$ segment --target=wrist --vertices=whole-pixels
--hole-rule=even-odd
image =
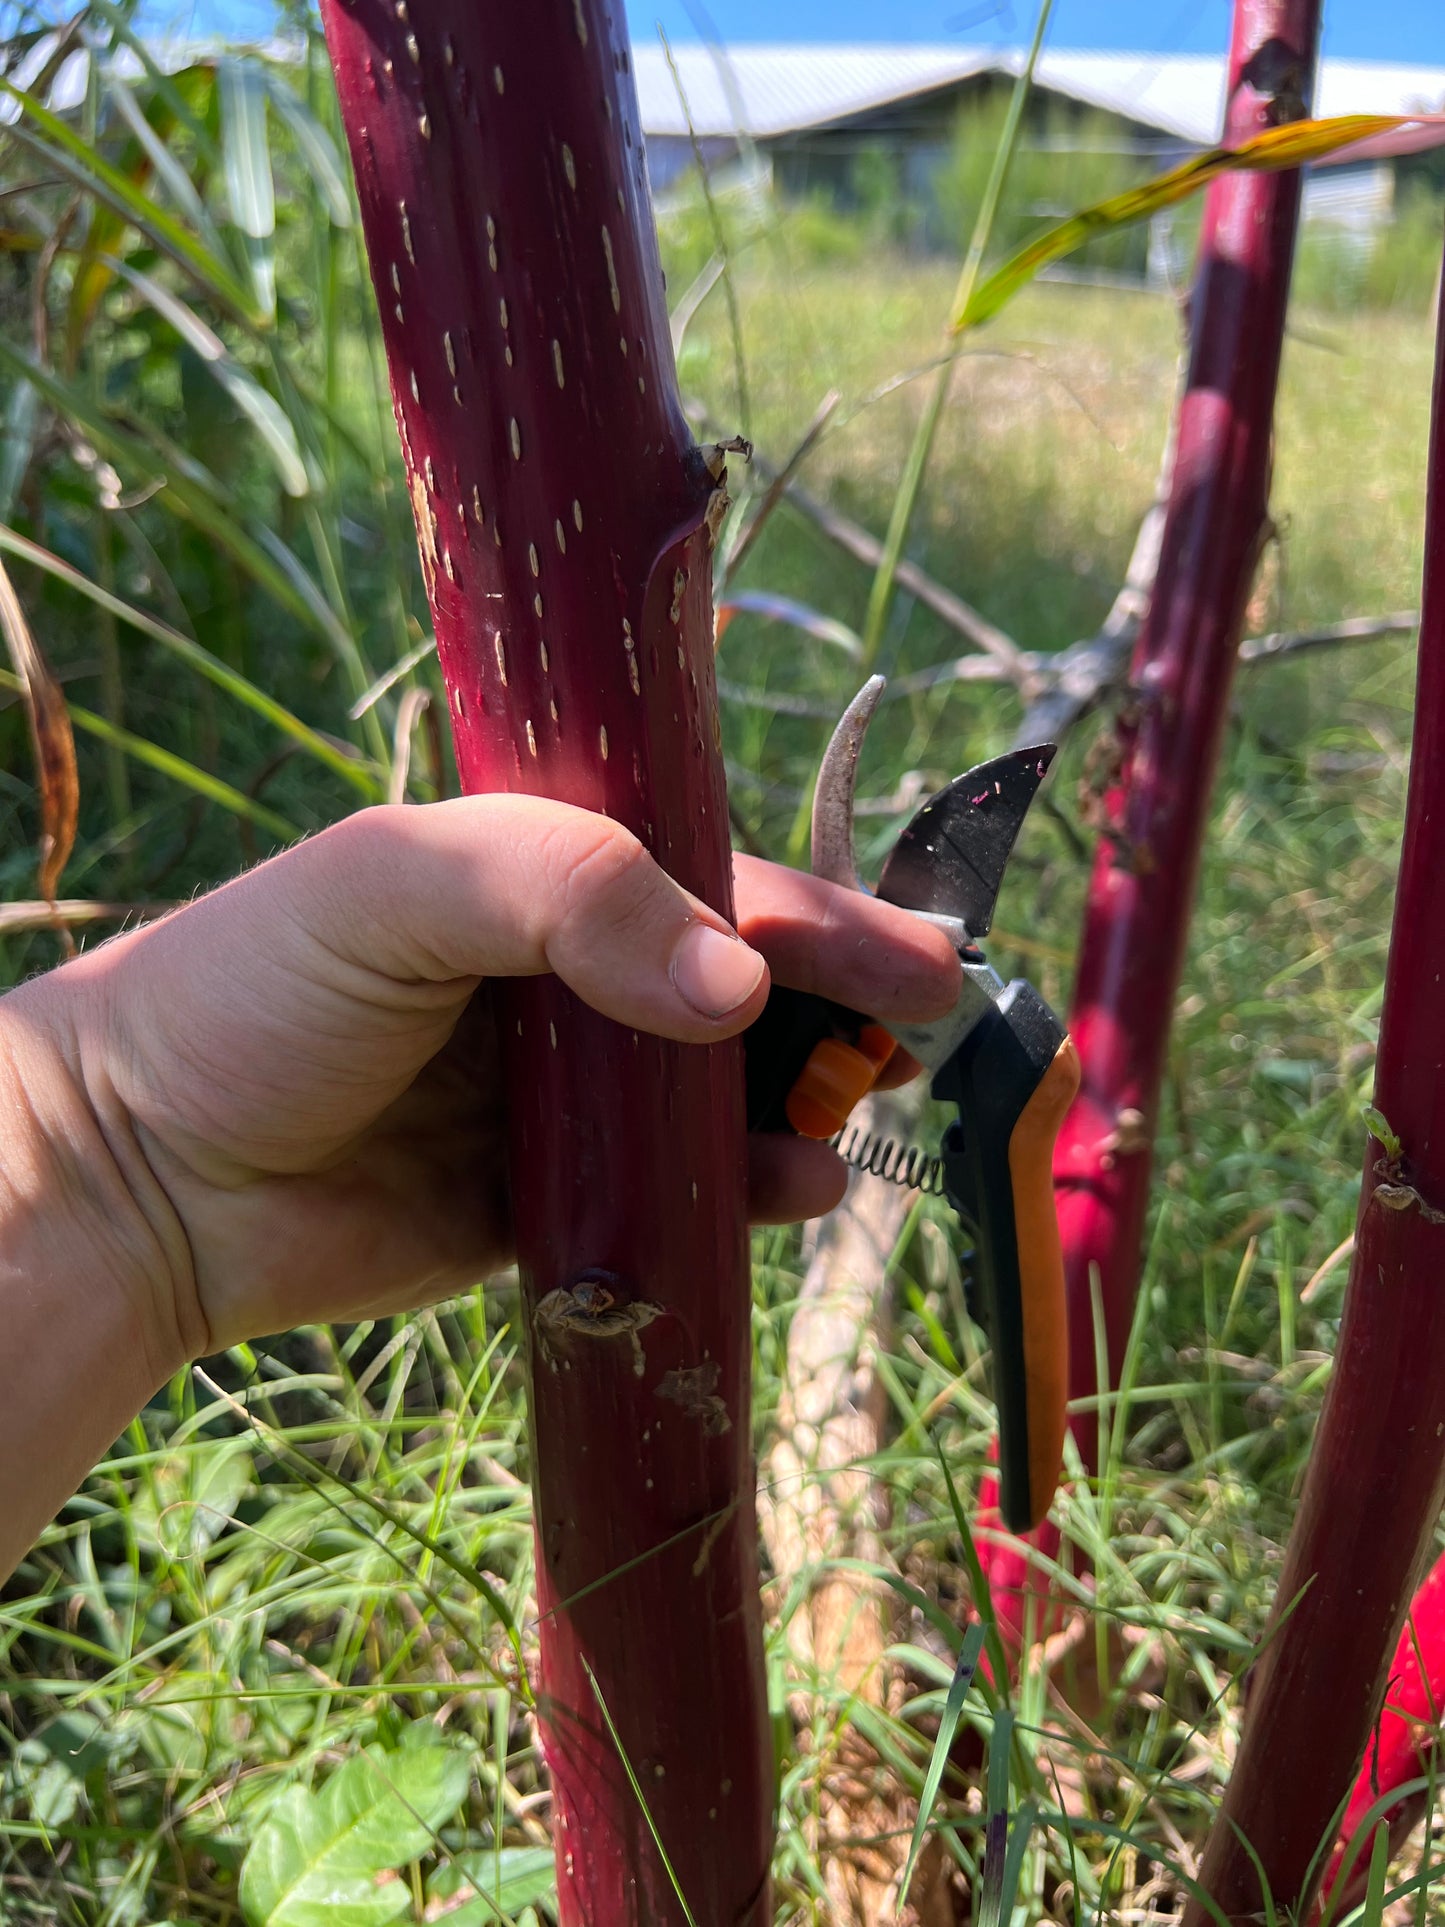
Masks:
[[[205,1332],[187,1331],[177,1307],[195,1300],[177,1286],[190,1261],[184,1231],[144,1161],[123,1108],[109,1100],[109,1081],[96,1067],[102,1056],[76,1011],[87,1002],[82,967],[71,966],[0,998],[0,1206],[5,1276],[25,1278],[32,1296],[66,1319],[85,1319],[110,1332],[121,1349],[114,1359],[118,1377],[145,1387],[142,1402],[204,1346]]]
[[[88,1091],[77,1040],[75,987],[62,972],[0,999],[0,1349],[0,1579],[7,1575],[125,1428],[188,1354],[164,1238],[138,1203]]]

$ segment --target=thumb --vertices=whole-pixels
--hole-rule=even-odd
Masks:
[[[548,799],[495,795],[360,812],[221,893],[260,885],[268,872],[311,937],[342,964],[399,984],[454,985],[459,980],[556,972],[585,1002],[621,1023],[683,1041],[711,1041],[742,1028],[758,1014],[768,991],[767,965],[720,916],[669,878],[633,834],[607,817]]]

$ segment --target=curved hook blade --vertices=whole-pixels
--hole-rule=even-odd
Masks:
[[[972,769],[929,799],[905,828],[884,864],[877,893],[885,900],[914,911],[960,919],[976,941],[988,933],[1000,884],[1026,813],[1055,755],[1055,745],[1045,744],[1011,752]]]
[[[865,888],[858,876],[853,831],[853,817],[857,767],[864,737],[884,691],[886,678],[876,675],[870,678],[850,703],[836,727],[821,762],[814,793],[811,824],[811,865],[814,874],[843,887],[861,890]]]

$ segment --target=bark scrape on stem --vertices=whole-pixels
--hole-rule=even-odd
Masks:
[[[676,1403],[688,1417],[698,1420],[708,1436],[719,1436],[731,1429],[731,1420],[724,1402],[716,1393],[721,1370],[715,1361],[707,1361],[694,1367],[674,1369],[665,1374],[656,1387],[658,1397]]]

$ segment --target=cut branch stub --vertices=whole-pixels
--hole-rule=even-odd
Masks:
[[[631,828],[680,883],[732,917],[728,819],[713,677],[710,549],[722,483],[721,454],[693,447],[676,393],[624,21],[598,0],[553,0],[525,9],[436,0],[326,0],[323,10],[357,181],[419,542],[465,788],[532,792],[604,812]],[[543,1741],[555,1788],[559,1889],[564,1923],[681,1922],[685,1903],[699,1922],[766,1920],[772,1778],[758,1601],[748,1400],[749,1306],[740,1046],[680,1047],[610,1025],[546,978],[493,986],[510,1111],[511,1189],[532,1356]],[[694,1410],[675,1388],[707,1384]]]

